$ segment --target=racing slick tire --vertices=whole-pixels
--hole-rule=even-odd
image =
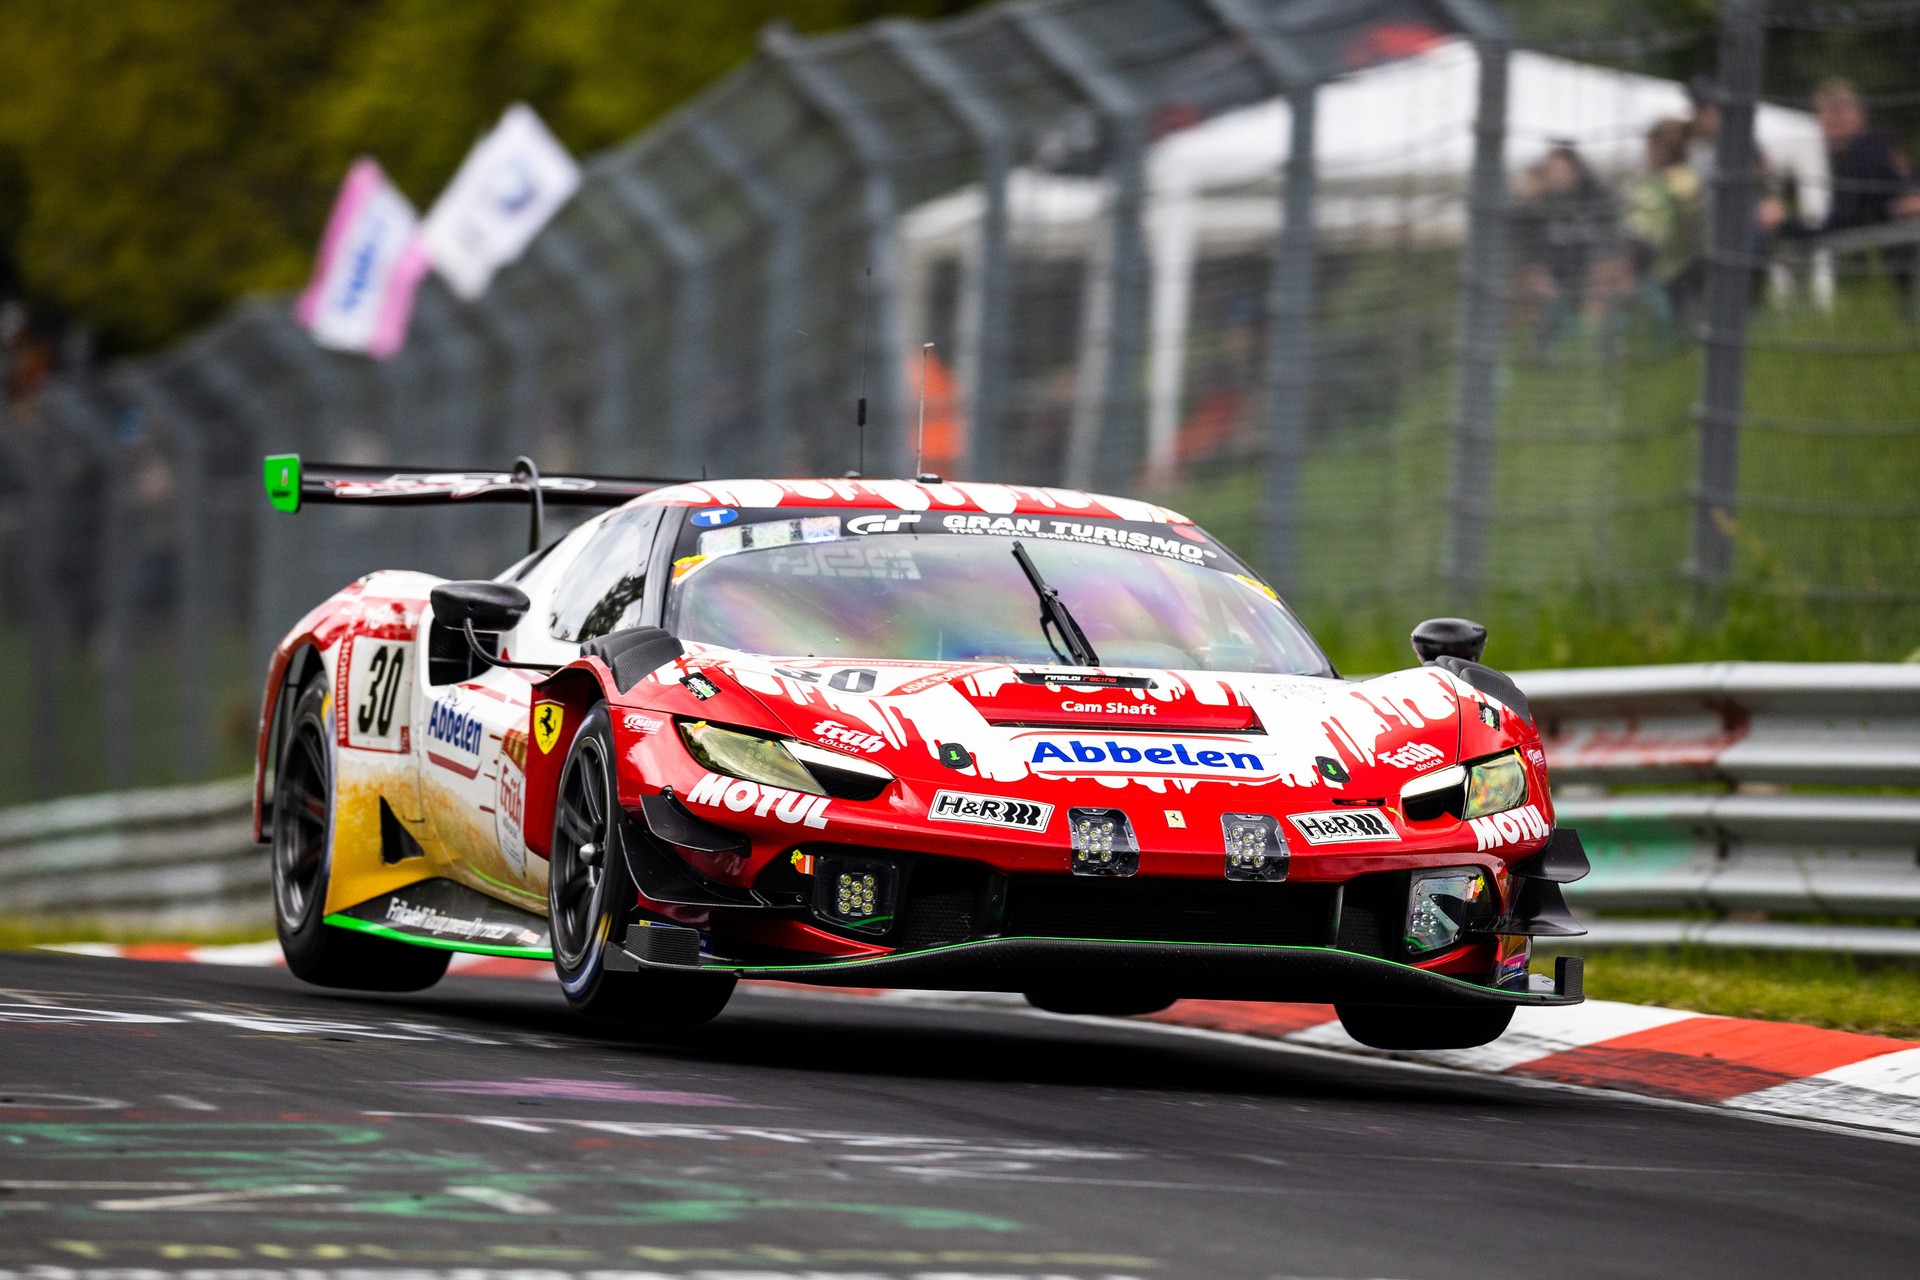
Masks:
[[[1145,1015],[1159,1012],[1171,1006],[1176,997],[1150,991],[1130,992],[1082,989],[1054,989],[1025,992],[1023,997],[1035,1008],[1055,1014],[1117,1017]]]
[[[1362,1044],[1381,1050],[1435,1050],[1472,1048],[1490,1043],[1505,1032],[1514,1014],[1512,1005],[1472,1008],[1434,1008],[1349,1004],[1335,1004],[1340,1022],[1347,1033]]]
[[[274,783],[271,835],[272,885],[277,934],[290,971],[303,980],[321,986],[388,992],[418,991],[434,985],[447,971],[451,953],[350,931],[323,923],[332,868],[333,778],[326,681],[316,676],[303,686],[296,697],[290,731],[280,751]]]
[[[678,1027],[698,1025],[714,1019],[730,1000],[736,979],[720,973],[620,972],[607,968],[608,941],[622,936],[638,897],[622,855],[610,716],[602,704],[588,713],[575,736],[562,770],[556,801],[548,881],[552,951],[556,972],[567,1002],[578,1012],[597,1019],[637,1026]]]

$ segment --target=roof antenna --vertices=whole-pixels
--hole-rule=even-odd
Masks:
[[[924,438],[928,359],[935,346],[933,342],[923,343],[920,373],[918,423],[916,447],[915,477],[917,481],[924,476]]]
[[[856,477],[865,475],[864,445],[868,411],[868,379],[871,349],[872,305],[871,267],[865,271],[862,293],[860,351],[860,393],[857,401],[856,424],[858,431],[858,447]]]

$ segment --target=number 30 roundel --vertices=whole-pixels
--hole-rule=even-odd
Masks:
[[[353,637],[346,659],[347,672],[345,696],[341,701],[341,741],[351,748],[400,752],[407,749],[404,730],[406,718],[405,675],[410,644]]]

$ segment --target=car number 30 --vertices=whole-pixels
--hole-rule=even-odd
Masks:
[[[407,749],[397,711],[406,663],[407,645],[399,643],[368,642],[362,639],[353,644],[347,658],[348,673],[344,712],[344,740],[346,746],[362,749],[400,751]]]

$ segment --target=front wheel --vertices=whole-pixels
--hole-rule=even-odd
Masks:
[[[290,733],[280,749],[274,784],[271,835],[272,884],[277,934],[290,972],[307,982],[330,987],[393,992],[415,991],[430,987],[446,973],[450,953],[353,932],[324,923],[325,905],[332,869],[331,844],[333,808],[332,765],[324,678],[314,677],[296,695]]]
[[[1514,1010],[1512,1005],[1465,1008],[1440,1008],[1337,1004],[1335,1009],[1346,1032],[1363,1045],[1382,1050],[1435,1050],[1471,1048],[1488,1044],[1503,1034],[1510,1024]]]
[[[607,943],[622,937],[638,896],[627,870],[622,849],[610,719],[603,705],[588,714],[575,735],[563,768],[556,801],[548,880],[552,952],[563,993],[574,1010],[602,1020],[652,1026],[689,1026],[711,1021],[726,1005],[736,984],[732,976],[715,973],[617,972],[606,967]]]

